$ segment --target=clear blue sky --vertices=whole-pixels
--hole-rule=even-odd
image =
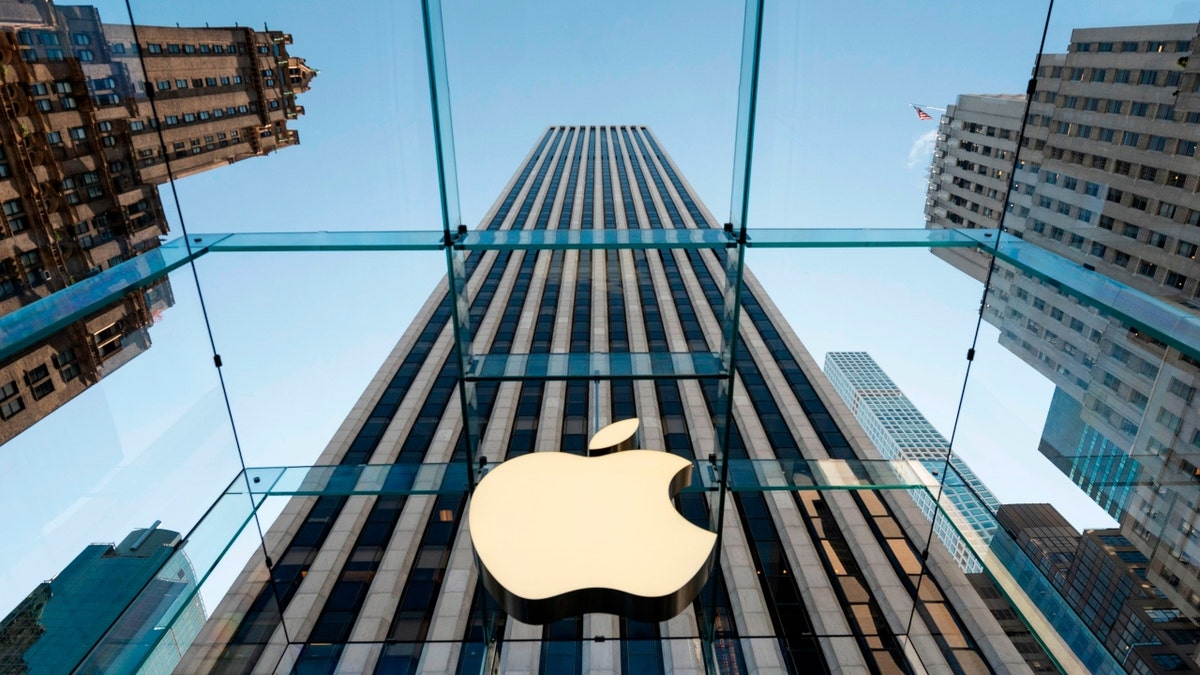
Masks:
[[[750,227],[922,227],[930,122],[918,122],[909,102],[942,107],[960,93],[1022,92],[1040,36],[1046,3],[893,2],[853,0],[839,3],[768,2]],[[554,123],[637,123],[650,125],[717,218],[728,214],[742,9],[736,1],[545,3],[511,1],[450,3],[445,18],[463,219],[474,227],[543,128]],[[135,18],[145,24],[270,26],[294,34],[292,51],[322,72],[301,102],[300,147],[179,181],[180,202],[190,232],[325,230],[435,229],[440,226],[418,3],[164,2],[134,1]],[[118,541],[128,530],[162,518],[165,527],[187,531],[238,468],[189,270],[172,275],[177,303],[151,331],[154,347],[0,452],[4,540],[10,552],[0,570],[0,611],[8,608],[92,541]],[[444,270],[440,254],[248,254],[204,257],[197,266],[248,465],[311,464]],[[750,262],[820,364],[828,350],[868,350],[942,431],[949,436],[980,292],[979,286],[923,250],[752,253]],[[959,450],[1003,501],[1055,500],[1078,527],[1110,523],[1037,455],[1036,444],[1052,388],[997,344],[990,328],[982,336]],[[1047,49],[1062,51],[1071,27],[1196,21],[1200,3],[1060,2]],[[106,21],[128,22],[123,2],[99,2]]]

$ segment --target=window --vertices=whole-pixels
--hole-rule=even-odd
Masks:
[[[184,53],[191,54],[195,53],[196,49],[195,45],[188,44],[183,47]]]
[[[1154,181],[1157,176],[1157,169],[1149,166],[1142,166],[1139,173],[1139,179],[1149,181]]]
[[[1129,206],[1132,208],[1144,211],[1148,208],[1148,199],[1145,197],[1137,195],[1132,195]]]
[[[72,40],[73,44],[83,46],[88,46],[91,42],[90,36],[84,33],[76,33],[72,35]]]
[[[1182,420],[1180,418],[1164,408],[1160,408],[1156,420],[1174,433],[1178,433]]]
[[[185,79],[175,79],[175,85],[177,89],[184,89],[188,88],[188,81]]]
[[[151,43],[146,46],[148,54],[158,54],[162,53],[163,49],[161,44]]]
[[[166,80],[159,80],[156,84],[158,90],[170,90],[171,86],[170,82]]]
[[[74,127],[69,130],[69,134],[72,139],[77,140],[83,140],[87,139],[87,132],[86,128],[82,127]]]
[[[1138,43],[1135,41],[1126,41],[1122,43],[1122,52],[1136,52],[1138,48]]]
[[[168,44],[167,51],[171,54],[177,54],[181,53],[181,48],[179,44]]]
[[[1168,272],[1164,284],[1177,289],[1183,289],[1189,278],[1176,272]]]
[[[49,144],[54,145],[61,145],[63,141],[62,140],[61,131],[52,131],[47,133],[47,140]]]
[[[1197,245],[1193,243],[1181,240],[1177,244],[1176,253],[1194,260],[1197,252]]]
[[[1089,196],[1098,196],[1100,185],[1095,183],[1089,182],[1085,182],[1085,194]]]
[[[169,115],[164,119],[164,123],[169,126],[172,126],[178,124],[179,120],[178,116],[173,115]]]
[[[1114,229],[1115,220],[1110,216],[1101,216],[1099,223],[1099,227],[1110,231]]]
[[[125,45],[122,43],[114,43],[110,45],[110,49],[111,53],[116,54],[125,54],[126,52]]]
[[[239,75],[234,75],[233,78],[233,83],[236,84],[241,84],[242,82],[242,77]]]
[[[1134,116],[1143,117],[1147,116],[1148,112],[1148,103],[1144,102],[1131,102],[1130,115]]]
[[[1159,104],[1156,117],[1157,119],[1170,121],[1173,120],[1175,109],[1173,105],[1167,104]]]
[[[1183,188],[1186,182],[1186,174],[1180,173],[1181,172],[1170,171],[1165,184],[1170,187]]]
[[[1147,243],[1161,249],[1165,248],[1165,246],[1167,239],[1166,235],[1158,232],[1151,232],[1147,239]]]
[[[1099,140],[1103,142],[1113,142],[1115,133],[1113,129],[1101,128],[1099,136]]]
[[[1173,218],[1177,209],[1176,205],[1165,202],[1160,202],[1158,208],[1157,215],[1166,218]]]
[[[1161,152],[1165,151],[1166,143],[1167,139],[1165,137],[1152,135],[1150,138],[1148,145],[1148,149],[1152,151]]]
[[[230,83],[230,78],[227,76],[222,76],[220,79],[220,84],[223,86],[228,86]]]
[[[14,399],[8,400],[0,404],[0,417],[6,420],[11,418],[23,410],[25,406],[21,397],[17,397]]]
[[[214,77],[205,78],[205,86],[213,87],[217,85],[217,79]]]
[[[1127,131],[1123,133],[1122,144],[1126,146],[1136,147],[1139,141],[1140,135],[1135,132]]]
[[[1155,85],[1157,82],[1157,78],[1158,74],[1157,71],[1149,70],[1142,70],[1139,79],[1139,84],[1144,85]]]
[[[95,60],[94,54],[91,50],[85,49],[76,50],[76,55],[78,59],[82,62],[91,62]]]
[[[61,61],[65,60],[65,56],[63,50],[54,48],[55,49],[47,49],[46,52],[47,59],[50,61]]]
[[[187,123],[196,122],[196,113],[185,113],[183,117],[184,122]]]
[[[35,104],[38,110],[44,112],[51,112],[53,108],[51,101],[48,99],[38,99]]]
[[[1138,226],[1131,224],[1125,224],[1122,232],[1123,236],[1135,239],[1139,236],[1140,230]]]
[[[1195,156],[1196,149],[1197,145],[1197,141],[1189,141],[1181,140],[1178,145],[1175,154],[1187,156]]]
[[[1113,42],[1099,42],[1097,51],[1102,52],[1113,52]]]
[[[1123,83],[1121,84],[1129,83],[1131,74],[1131,71],[1127,69],[1117,69],[1115,75],[1114,81],[1117,83]]]
[[[1105,255],[1106,251],[1106,246],[1097,242],[1093,242],[1091,246],[1090,253],[1093,256],[1101,258]]]
[[[1157,265],[1144,260],[1139,262],[1137,274],[1150,278],[1154,277],[1157,271]]]
[[[129,124],[130,131],[135,132],[144,130],[145,126],[145,122],[141,120],[132,120]]]

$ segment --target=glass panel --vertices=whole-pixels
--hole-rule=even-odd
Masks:
[[[199,579],[180,561],[170,571],[184,576],[163,580],[159,568],[175,550],[176,545],[241,468],[190,271],[180,270],[68,326],[8,362],[4,402],[7,441],[0,456],[0,471],[8,482],[0,497],[4,538],[19,555],[9,556],[0,572],[0,605],[6,613],[18,605],[46,631],[34,636],[25,659],[53,670],[71,669],[128,606],[159,620],[159,610],[183,598],[184,590],[194,590]],[[227,543],[234,533],[224,522],[215,544],[197,540],[196,559]],[[141,644],[149,625],[121,624],[122,638]],[[243,519],[250,505],[244,495],[238,502]],[[188,610],[197,630],[204,615]]]

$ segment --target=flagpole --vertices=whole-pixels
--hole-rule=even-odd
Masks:
[[[930,110],[934,110],[940,112],[946,112],[946,109],[944,108],[934,106],[918,104],[910,103],[910,105],[914,107],[918,107],[922,109]]]

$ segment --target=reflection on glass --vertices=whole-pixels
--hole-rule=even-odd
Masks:
[[[1119,530],[1087,531],[1082,538],[1048,505],[1002,506],[1000,521],[1123,668],[1157,670],[1192,653],[1198,638],[1194,618],[1200,610],[1200,536],[1195,530],[1200,513],[1200,416],[1194,394],[1200,378],[1200,345],[1194,340],[1200,287],[1194,230],[1200,223],[1200,182],[1195,160],[1200,114],[1199,78],[1190,58],[1198,39],[1195,23],[1157,26],[1075,29],[1065,52],[1045,55],[1036,73],[1031,95],[961,95],[940,120],[926,202],[927,227],[1006,228],[1003,237],[1062,256],[1056,266],[1105,296],[1113,310],[1101,310],[1071,294],[1071,285],[1051,276],[1054,268],[1021,263],[1021,253],[1040,260],[1036,249],[1009,255],[1002,240],[999,261],[981,252],[939,249],[935,254],[989,287],[983,318],[1000,330],[1000,342],[1055,385],[1038,450],[1121,524]],[[1127,312],[1129,293],[1121,284],[1164,302],[1144,302],[1140,313]],[[1122,617],[1115,626],[1096,619],[1096,609]],[[1159,331],[1130,323],[1131,316],[1161,324]],[[1107,558],[1110,571],[1101,575],[1096,567]]]
[[[104,667],[83,672],[130,672],[142,665],[149,672],[168,672],[180,661],[181,649],[192,642],[207,617],[199,596],[194,595],[197,579],[187,556],[173,555],[180,540],[179,533],[157,528],[157,523],[149,528],[134,530],[118,544],[90,544],[52,580],[40,584],[0,624],[0,670],[7,672],[71,672],[107,632],[110,639],[109,649],[91,656]],[[168,617],[166,611],[182,598],[186,602]]]
[[[295,97],[307,89],[316,72],[286,50],[292,36],[281,32],[236,28],[139,27],[136,41],[131,26],[104,22],[96,7],[59,5],[43,1],[5,6],[7,29],[0,44],[0,199],[4,216],[0,230],[0,315],[9,313],[155,248],[169,228],[158,188],[169,181],[299,143],[288,122],[304,112]],[[174,300],[166,280],[142,291],[136,291],[9,359],[0,368],[0,442],[7,441],[150,346],[147,329]]]

